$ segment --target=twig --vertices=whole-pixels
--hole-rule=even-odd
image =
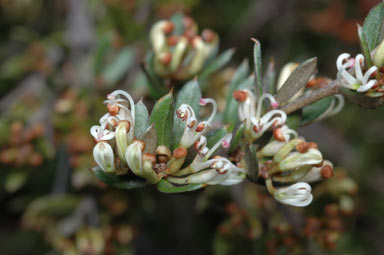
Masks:
[[[334,95],[338,93],[339,93],[339,85],[337,81],[335,80],[325,87],[312,92],[312,93],[303,96],[296,100],[296,101],[289,104],[281,108],[281,110],[288,114],[293,112],[305,106],[313,103],[323,98]]]

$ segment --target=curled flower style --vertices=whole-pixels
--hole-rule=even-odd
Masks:
[[[304,182],[299,182],[287,187],[280,188],[275,191],[274,196],[276,200],[284,204],[285,204],[298,207],[303,207],[307,206],[311,203],[313,199],[313,195],[311,193],[311,186],[308,184]]]
[[[320,180],[327,179],[333,176],[333,165],[330,161],[326,160],[324,160],[324,163],[319,167],[312,167],[312,168],[306,175],[299,179],[300,181],[310,183],[320,181]]]
[[[213,119],[216,114],[217,110],[217,106],[215,100],[208,98],[202,98],[200,101],[200,105],[204,106],[208,104],[212,104],[212,112],[208,120],[197,123],[197,119],[193,109],[190,105],[186,104],[181,105],[176,112],[178,118],[185,122],[186,124],[180,143],[181,147],[188,148],[191,146],[203,135],[211,128]]]
[[[336,63],[338,71],[338,77],[342,79],[341,85],[352,90],[356,90],[358,92],[366,92],[371,89],[376,85],[377,81],[376,79],[371,79],[370,80],[371,76],[379,69],[375,66],[370,67],[363,75],[364,63],[364,57],[362,54],[358,54],[354,60],[350,58],[350,54],[346,53],[342,53],[338,58]],[[352,68],[354,66],[355,77],[349,72]]]
[[[96,125],[92,126],[90,130],[91,135],[93,136],[96,142],[107,141],[112,139],[113,137],[114,139],[115,133],[112,131],[108,130],[105,128],[107,123],[105,122],[104,124],[100,126]]]
[[[247,90],[238,90],[234,92],[234,97],[239,103],[239,116],[240,120],[244,123],[246,131],[250,132],[251,138],[254,140],[259,138],[268,130],[272,127],[282,126],[285,122],[287,117],[283,111],[276,109],[279,105],[272,95],[266,93],[261,96],[257,101],[257,106],[256,103],[256,97],[251,91]],[[268,98],[271,106],[274,110],[269,111],[263,115],[262,114],[263,101]]]
[[[335,95],[332,99],[332,101],[330,105],[326,111],[321,114],[318,118],[316,118],[315,122],[318,121],[320,121],[326,118],[333,116],[337,114],[343,109],[345,102],[345,100],[343,96],[341,95]]]

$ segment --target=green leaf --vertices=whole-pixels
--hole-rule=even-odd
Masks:
[[[343,94],[346,99],[352,103],[360,106],[361,107],[368,109],[374,109],[384,104],[384,98],[382,97],[370,97],[365,95],[361,93],[355,92],[349,89],[344,88],[340,88],[340,92]]]
[[[303,110],[303,116],[301,122],[304,125],[309,123],[317,119],[323,113],[328,109],[331,104],[333,97],[326,97],[310,105],[304,107]]]
[[[132,65],[134,60],[135,55],[133,50],[129,47],[124,47],[117,55],[113,61],[113,62],[108,65],[107,66],[102,72],[102,76],[103,80],[106,84],[108,84],[112,85],[116,83],[121,79],[122,79]]]
[[[71,195],[62,194],[64,195],[51,195],[43,196],[38,198],[28,205],[26,212],[23,217],[29,220],[35,220],[34,217],[44,216],[47,217],[62,217],[67,215],[71,213],[75,209],[81,199],[77,196]]]
[[[140,139],[144,132],[148,129],[149,125],[149,114],[147,108],[142,101],[142,98],[135,106],[135,121],[134,134],[136,138]]]
[[[372,66],[373,65],[371,57],[371,50],[370,50],[367,42],[365,33],[360,25],[356,25],[358,26],[358,30],[359,42],[362,52],[365,58],[365,62],[367,63],[368,68]]]
[[[227,134],[228,134],[228,132],[226,128],[221,128],[210,132],[206,135],[207,141],[207,147],[210,148],[212,147],[221,139]]]
[[[248,144],[244,146],[245,148],[245,153],[244,158],[246,166],[246,170],[248,178],[253,181],[256,182],[258,181],[259,173],[258,161],[256,155],[256,149],[254,145],[248,145]]]
[[[263,93],[269,93],[273,95],[276,91],[276,76],[275,63],[273,58],[271,58],[269,62],[268,67],[264,75],[263,84]]]
[[[191,184],[179,186],[176,186],[164,179],[162,179],[157,185],[157,187],[160,192],[167,193],[178,193],[192,191],[200,189],[204,187],[204,185],[202,184]]]
[[[230,132],[234,128],[236,124],[239,120],[238,115],[238,103],[232,96],[229,101],[230,102],[227,102],[226,110],[227,114],[224,117],[224,123],[230,124],[229,128],[228,129]],[[254,83],[254,78],[252,75],[238,85],[236,89],[247,89],[252,90]]]
[[[154,124],[158,137],[157,145],[166,145],[169,149],[171,145],[172,133],[174,110],[174,101],[172,93],[172,89],[170,92],[158,100],[155,105],[152,111],[150,119],[150,124]]]
[[[158,136],[155,128],[153,124],[148,127],[148,128],[143,134],[141,138],[141,139],[146,145],[144,151],[144,153],[154,153],[157,146],[157,144]]]
[[[112,174],[107,173],[95,166],[92,170],[97,178],[101,181],[113,187],[121,189],[133,189],[140,188],[146,185],[147,184],[146,180],[143,179],[135,176],[134,177],[132,176],[128,177],[127,175],[120,175],[120,176]]]
[[[199,81],[202,80],[206,79],[209,75],[215,72],[221,68],[228,63],[231,59],[235,51],[234,49],[228,49],[217,57],[218,58],[213,59],[211,62],[206,65],[198,75]]]
[[[233,93],[238,87],[247,77],[249,74],[249,70],[248,61],[244,60],[240,66],[238,67],[231,80],[227,94],[226,103],[226,107],[224,111],[224,120],[226,120],[230,119],[230,113],[231,109],[227,106],[231,105],[231,101],[235,99],[232,98]]]
[[[173,14],[171,18],[169,19],[173,22],[174,26],[174,29],[173,34],[179,36],[181,36],[183,34],[184,30],[183,24],[184,24],[183,20],[185,16],[180,12],[176,12],[178,13]]]
[[[26,182],[27,181],[28,173],[27,171],[11,171],[7,176],[5,180],[5,187],[4,187],[7,192],[12,193],[16,191],[22,187]]]
[[[191,106],[195,113],[197,118],[199,117],[199,108],[200,108],[199,104],[202,94],[197,80],[191,80],[184,85],[181,89],[177,96],[175,108],[177,110],[183,103],[187,104]],[[179,143],[184,131],[185,123],[179,119],[174,112],[174,120],[172,137],[173,145],[172,149],[178,147]]]
[[[238,129],[236,130],[235,128],[235,134],[231,142],[229,151],[232,152],[235,150],[241,141],[244,134],[244,129],[245,129],[244,125],[239,125]]]
[[[286,102],[295,95],[297,94],[297,92],[306,86],[306,84],[310,78],[316,71],[317,62],[317,58],[311,58],[306,61],[296,68],[284,83],[280,89],[275,97],[276,100],[281,104]]]
[[[100,42],[97,48],[95,53],[94,66],[94,71],[96,75],[99,75],[101,72],[104,65],[104,59],[111,45],[111,40],[107,36],[103,36],[105,37],[101,38]]]
[[[300,126],[302,118],[302,111],[301,109],[296,111],[292,113],[290,113],[287,117],[286,124],[290,129],[297,130],[298,127]]]
[[[253,59],[254,57],[254,67],[255,81],[256,89],[255,87],[257,97],[259,97],[263,92],[262,76],[261,72],[262,68],[261,53],[261,46],[258,40],[254,39],[252,39],[254,42]]]
[[[382,38],[381,32],[384,19],[384,3],[382,2],[371,9],[371,10],[368,14],[364,22],[363,29],[363,31],[366,36],[366,38],[369,50],[372,51],[379,43]]]

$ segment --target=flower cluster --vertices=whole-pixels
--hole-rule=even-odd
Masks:
[[[211,55],[217,51],[219,41],[218,36],[216,33],[209,29],[204,29],[200,37],[198,34],[198,28],[195,21],[189,17],[185,17],[179,22],[183,24],[175,24],[169,20],[162,20],[155,23],[152,27],[150,33],[150,37],[153,53],[154,51],[154,61],[153,63],[155,72],[160,76],[166,78],[171,78],[179,80],[184,80],[192,77],[200,71],[207,60]],[[181,28],[179,31],[176,27]]]

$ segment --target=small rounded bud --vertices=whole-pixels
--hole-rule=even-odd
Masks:
[[[164,29],[163,30],[165,34],[169,34],[173,32],[174,28],[174,26],[173,22],[169,21],[164,25]]]
[[[118,122],[122,124],[120,125],[124,125],[126,129],[126,132],[129,132],[130,130],[131,125],[129,121],[124,120],[122,121]]]
[[[168,147],[164,145],[161,145],[156,148],[155,154],[158,160],[158,162],[163,163],[164,163],[168,162],[171,156],[171,152]]]
[[[321,176],[325,179],[326,179],[330,178],[334,176],[334,172],[332,167],[330,165],[326,165],[322,167],[321,172]]]
[[[212,43],[210,42],[214,41],[215,37],[215,33],[210,29],[207,28],[202,31],[202,36],[203,40],[209,43]]]
[[[202,132],[204,130],[205,126],[205,124],[202,123],[198,124],[198,125],[196,129],[196,132]]]
[[[276,128],[275,130],[274,128],[273,134],[274,138],[278,141],[283,142],[285,141],[285,139],[282,131],[281,128]]]
[[[168,37],[167,42],[169,46],[174,46],[178,43],[179,39],[179,37],[175,35],[172,35]]]
[[[109,112],[111,116],[115,116],[117,115],[119,111],[119,107],[115,105],[108,104],[107,106],[108,112]]]
[[[296,150],[301,153],[305,153],[308,152],[309,148],[310,150],[309,144],[310,143],[308,143],[304,141],[302,142],[297,145],[296,146]]]
[[[310,149],[318,149],[318,145],[314,142],[309,142],[308,144]]]
[[[246,100],[248,96],[246,91],[240,90],[235,90],[233,93],[233,97],[236,101],[240,102],[244,102]]]
[[[170,64],[171,60],[172,60],[172,56],[171,52],[164,52],[160,58],[160,62],[164,65],[166,65]]]
[[[187,155],[187,151],[186,149],[182,147],[180,147],[176,148],[173,152],[173,157],[177,159],[186,157]]]
[[[154,154],[150,153],[144,153],[142,157],[143,161],[149,161],[154,165],[156,162],[156,156]]]

